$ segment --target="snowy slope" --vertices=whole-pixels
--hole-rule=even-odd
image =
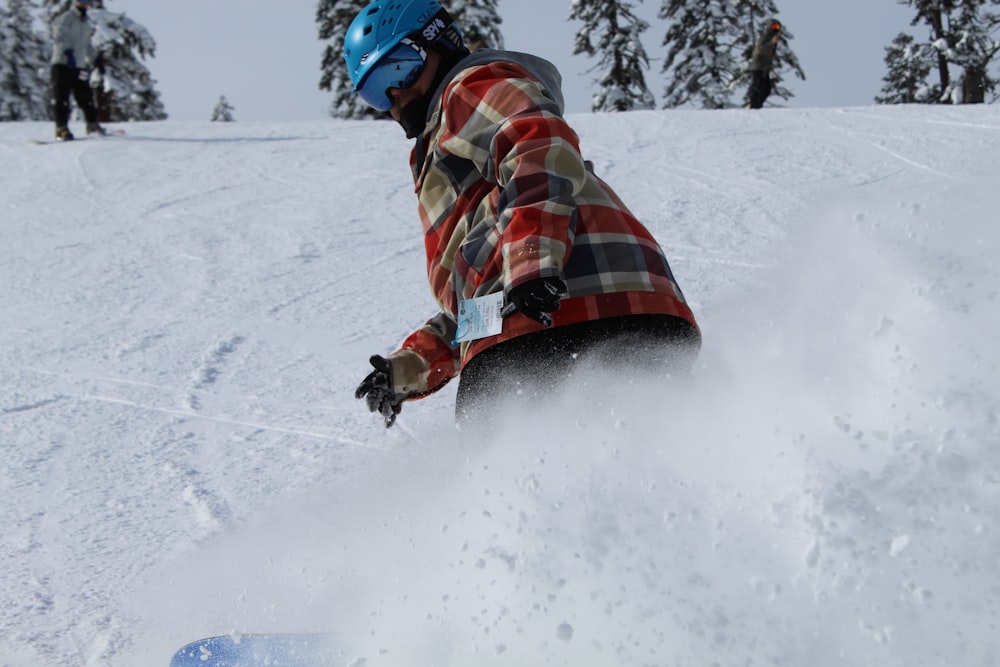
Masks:
[[[492,442],[466,442],[451,427],[454,387],[407,407],[388,432],[351,395],[372,353],[387,352],[433,312],[402,134],[392,123],[132,124],[126,137],[35,147],[27,139],[51,136],[49,124],[0,124],[2,243],[0,250],[0,481],[1,507],[0,665],[166,665],[173,650],[200,635],[263,630],[334,633],[344,665],[921,665],[1000,665],[1000,374],[998,108],[872,108],[574,115],[586,155],[660,239],[704,329],[705,345],[690,389],[622,397],[628,387],[596,370],[591,385],[568,390],[567,401],[589,407],[509,416],[507,432]]]

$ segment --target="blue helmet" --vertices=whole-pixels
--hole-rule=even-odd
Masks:
[[[366,77],[379,62],[405,39],[409,38],[413,43],[414,49],[439,45],[446,50],[458,50],[464,48],[460,35],[451,18],[437,0],[374,0],[354,18],[344,38],[344,57],[355,91],[359,90]]]

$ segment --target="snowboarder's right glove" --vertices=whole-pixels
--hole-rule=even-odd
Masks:
[[[364,398],[370,411],[381,413],[387,429],[392,426],[401,409],[401,401],[397,399],[393,386],[392,369],[390,361],[378,355],[370,356],[370,362],[374,369],[362,382],[355,391],[355,398],[360,399]]]
[[[519,312],[547,327],[552,325],[552,319],[549,313],[558,310],[561,298],[567,294],[567,286],[559,277],[548,277],[531,280],[511,289],[507,295],[508,303],[501,312],[502,317],[507,317],[515,312]]]

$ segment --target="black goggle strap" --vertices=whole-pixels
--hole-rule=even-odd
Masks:
[[[425,25],[422,29],[409,35],[410,39],[426,48],[430,48],[437,43],[445,42],[447,49],[458,50],[463,44],[462,38],[449,13],[442,7]]]

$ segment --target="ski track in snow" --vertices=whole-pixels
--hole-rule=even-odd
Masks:
[[[408,406],[388,431],[352,397],[370,354],[390,351],[435,310],[426,282],[405,140],[392,122],[130,124],[127,136],[42,148],[27,143],[52,131],[45,123],[0,124],[5,166],[0,347],[3,525],[0,663],[6,665],[166,665],[172,652],[197,636],[254,631],[333,632],[339,665],[816,665],[998,665],[1000,602],[1000,374],[996,203],[1000,116],[994,106],[940,108],[891,107],[711,112],[672,111],[573,116],[585,154],[662,243],[706,334],[702,354],[690,387],[643,386],[587,368],[548,412],[511,415],[504,434],[475,443],[450,427],[455,386]]]

